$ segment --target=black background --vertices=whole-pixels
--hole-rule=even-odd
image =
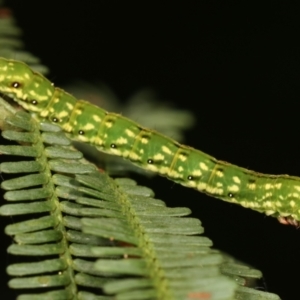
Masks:
[[[159,4],[143,1],[138,5],[127,1],[23,1],[11,0],[5,2],[13,11],[19,25],[24,31],[24,40],[27,50],[38,56],[51,70],[49,78],[59,86],[78,78],[89,80],[101,79],[113,89],[121,99],[125,99],[141,87],[153,87],[162,98],[171,101],[176,108],[192,110],[197,118],[196,128],[187,134],[186,143],[220,159],[254,170],[266,173],[300,175],[299,160],[299,108],[300,90],[299,27],[297,6],[290,5],[286,2],[255,5],[248,1],[237,1],[229,4],[222,1],[191,1],[187,4]],[[196,191],[179,186],[164,178],[147,179],[139,178],[139,183],[152,187],[158,198],[166,201],[169,206],[185,206],[191,208],[194,216],[201,219],[207,236],[214,241],[214,246],[263,271],[265,281],[258,286],[277,294],[283,299],[296,299],[298,292],[300,260],[300,231],[294,227],[282,225],[274,218],[208,197]],[[9,257],[3,254],[2,270],[8,265]],[[1,248],[6,248],[5,242],[10,240],[6,237]]]

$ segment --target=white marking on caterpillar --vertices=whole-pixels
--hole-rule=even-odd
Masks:
[[[204,171],[208,171],[208,168],[206,164],[202,162],[201,161],[199,165],[200,167],[200,168],[204,170]]]
[[[227,187],[228,189],[228,191],[233,192],[238,192],[240,188],[238,188],[240,187],[236,185],[232,185]]]
[[[173,154],[171,150],[167,147],[163,145],[162,147],[162,151],[166,153],[167,154],[172,155]]]
[[[127,142],[129,141],[125,138],[123,137],[121,137],[117,139],[116,142],[117,144],[122,145],[129,143]]]
[[[242,183],[241,182],[240,178],[236,176],[233,176],[233,181],[238,184]]]

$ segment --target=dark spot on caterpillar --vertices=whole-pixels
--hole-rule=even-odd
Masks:
[[[252,184],[256,182],[256,180],[254,179],[250,179],[249,178],[248,183]]]
[[[228,197],[233,198],[234,196],[234,194],[232,193],[228,193]]]
[[[84,135],[86,133],[82,130],[79,130],[78,133],[80,135]]]
[[[142,134],[141,137],[141,139],[144,139],[149,140],[150,138],[151,137],[147,134]]]
[[[18,82],[14,82],[10,85],[14,88],[18,88],[21,87],[21,84]]]
[[[31,100],[31,104],[36,105],[38,104],[38,101],[36,100]]]
[[[191,175],[190,175],[186,178],[189,180],[193,180],[195,178]]]
[[[59,119],[55,117],[53,117],[52,120],[52,122],[58,123],[59,121]]]
[[[111,116],[109,116],[105,121],[105,122],[107,125],[108,126],[112,126],[115,122],[115,117]]]
[[[153,164],[155,162],[151,159],[148,159],[147,162],[149,164]]]
[[[113,120],[109,120],[105,121],[106,125],[110,127],[112,127],[114,125],[115,121]]]
[[[186,152],[180,152],[180,155],[186,158],[190,155]]]
[[[117,145],[115,144],[111,144],[110,147],[113,148],[117,148]]]
[[[223,174],[224,170],[224,169],[219,167],[215,170],[222,172]]]

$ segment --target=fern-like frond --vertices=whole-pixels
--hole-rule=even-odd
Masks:
[[[23,112],[7,119],[7,123],[11,126],[18,127],[18,131],[12,130],[3,130],[3,135],[6,139],[19,141],[27,145],[0,147],[1,153],[13,155],[27,155],[35,158],[43,172],[4,181],[2,187],[6,192],[4,198],[17,203],[3,205],[0,209],[1,215],[28,215],[45,214],[37,220],[28,220],[8,226],[5,230],[7,234],[13,235],[16,242],[8,248],[8,252],[15,255],[48,257],[39,263],[34,262],[11,265],[8,269],[9,274],[16,276],[21,274],[26,277],[12,279],[8,284],[14,288],[36,288],[62,286],[62,295],[75,294],[80,291],[79,297],[84,298],[85,292],[78,289],[76,277],[81,284],[91,286],[91,276],[96,276],[94,288],[102,288],[106,291],[105,285],[99,285],[99,278],[103,277],[103,282],[110,282],[107,292],[131,299],[185,299],[190,295],[207,294],[213,299],[232,299],[236,285],[220,273],[219,266],[222,261],[222,255],[210,253],[211,240],[200,236],[188,236],[203,233],[199,220],[180,218],[190,213],[188,208],[167,208],[162,201],[151,199],[153,192],[147,188],[137,186],[132,180],[122,179],[115,181],[95,171],[95,167],[80,161],[81,155],[67,147],[70,142],[55,126],[48,124],[41,124],[39,129]],[[85,240],[91,235],[101,235],[96,244],[90,244]],[[95,264],[89,260],[91,256],[98,257],[101,250],[103,259]],[[2,172],[9,170],[10,166],[5,163],[1,165]],[[21,161],[19,172],[26,172],[25,166]],[[192,280],[198,268],[200,277],[196,280]],[[42,297],[59,291],[55,290],[37,297]],[[41,138],[37,135],[40,128],[43,132]],[[148,288],[145,289],[145,278],[148,278]],[[33,231],[32,222],[39,228]],[[183,242],[185,246],[175,250]],[[41,276],[40,272],[52,274]],[[142,280],[142,289],[138,279]],[[175,248],[170,254],[170,247]],[[132,284],[133,278],[135,282],[134,288]],[[79,272],[74,277],[74,271]],[[178,273],[184,276],[178,278]],[[114,285],[111,280],[117,280]],[[21,128],[26,131],[20,133]],[[203,270],[206,275],[203,279]],[[120,282],[123,276],[127,277]],[[129,286],[125,282],[131,282]]]
[[[13,278],[9,283],[10,287],[21,290],[21,299],[193,299],[280,299],[275,295],[266,293],[246,287],[238,287],[235,282],[245,285],[245,281],[249,276],[260,277],[258,273],[224,260],[224,256],[216,250],[211,249],[212,242],[202,235],[203,229],[199,220],[185,217],[191,212],[186,208],[168,208],[163,201],[152,198],[154,194],[150,189],[138,186],[135,182],[129,179],[112,179],[84,160],[81,153],[73,149],[70,142],[57,126],[46,123],[38,124],[27,115],[22,112],[7,118],[2,134],[6,139],[18,142],[22,145],[0,146],[0,153],[27,157],[15,162],[1,163],[1,172],[15,174],[15,178],[3,181],[1,187],[7,191],[3,197],[9,202],[0,208],[1,215],[14,216],[15,223],[6,227],[5,232],[14,238],[14,243],[7,249],[10,254],[25,257],[24,261],[8,266],[7,271]],[[233,280],[223,275],[222,272],[230,275]]]

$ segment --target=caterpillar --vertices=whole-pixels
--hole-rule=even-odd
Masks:
[[[86,101],[77,99],[63,90],[54,86],[51,82],[40,74],[31,70],[27,65],[22,62],[0,58],[0,95],[13,100],[29,112],[39,121],[47,120],[60,126],[72,140],[93,144],[98,150],[122,157],[143,168],[156,172],[181,185],[196,189],[211,196],[255,210],[276,217],[281,223],[299,226],[300,222],[300,178],[287,175],[272,175],[255,172],[215,158],[201,151],[179,143],[155,131],[143,127],[131,120],[121,115],[109,112]]]

